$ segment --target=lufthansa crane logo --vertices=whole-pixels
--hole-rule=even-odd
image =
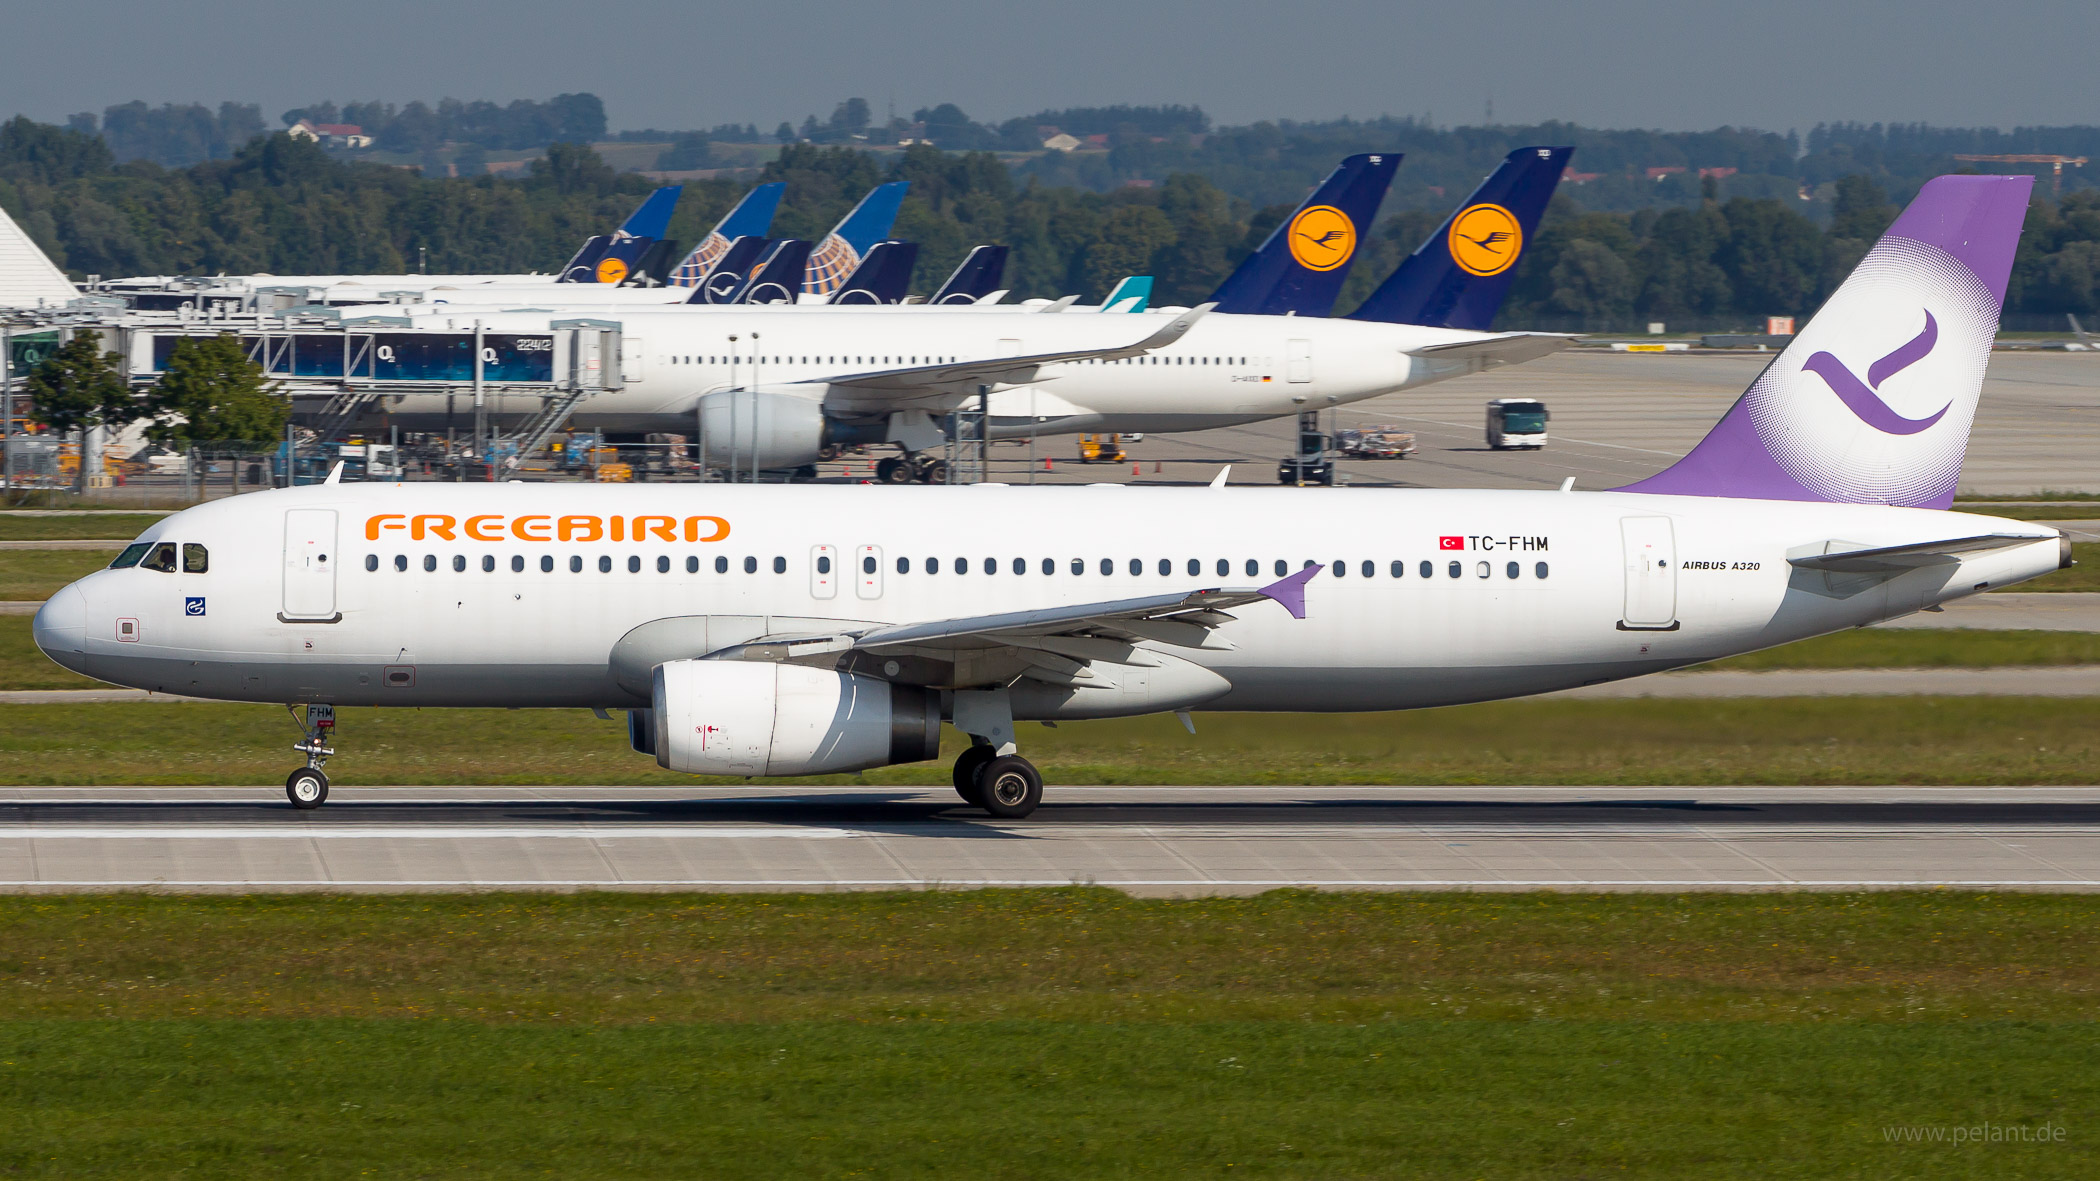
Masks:
[[[1346,213],[1332,206],[1321,205],[1305,209],[1294,218],[1288,229],[1288,239],[1291,255],[1302,267],[1317,272],[1330,271],[1344,265],[1352,257],[1357,237],[1356,228]]]
[[[599,262],[596,268],[596,278],[599,283],[616,285],[622,282],[629,274],[628,264],[622,259],[615,257],[608,257]]]
[[[1513,266],[1521,252],[1523,244],[1523,231],[1515,216],[1501,205],[1485,203],[1468,207],[1454,218],[1448,236],[1449,251],[1456,265],[1475,276],[1488,277],[1500,274]]]

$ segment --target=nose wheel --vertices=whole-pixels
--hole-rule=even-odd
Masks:
[[[302,730],[302,741],[294,744],[293,749],[307,756],[307,765],[294,771],[287,777],[285,788],[288,799],[295,808],[306,811],[317,808],[327,800],[329,782],[322,768],[335,751],[328,743],[335,727],[334,706],[326,704],[309,704],[302,719],[297,706],[287,705],[288,710]]]

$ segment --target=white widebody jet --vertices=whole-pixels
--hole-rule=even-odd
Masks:
[[[1342,404],[1545,355],[1567,347],[1573,338],[1557,334],[1480,332],[1350,320],[1211,313],[1207,305],[1174,315],[1003,314],[935,307],[747,307],[622,309],[625,383],[582,402],[571,421],[603,431],[700,431],[714,460],[782,469],[815,462],[826,446],[895,442],[911,453],[937,447],[944,436],[937,419],[987,399],[994,439],[1093,431],[1190,431],[1254,421]],[[540,310],[468,316],[438,312],[414,315],[418,326],[509,333],[545,332],[559,316]],[[446,422],[447,395],[388,396],[389,420],[408,429],[439,428]],[[536,399],[512,417],[538,409]]]
[[[294,805],[321,804],[336,705],[627,709],[633,746],[678,772],[748,776],[826,774],[934,758],[943,720],[972,739],[954,772],[962,797],[1002,817],[1026,816],[1041,799],[1041,778],[1018,749],[1015,723],[1196,710],[1349,711],[1437,706],[1524,695],[1654,672],[1878,621],[2044,574],[2068,561],[2060,533],[2026,522],[1948,512],[2030,185],[2028,178],[1956,177],[1932,181],[1828,304],[1690,456],[1654,478],[1615,492],[1353,491],[1309,499],[1283,490],[966,487],[869,492],[838,487],[335,484],[235,497],[166,517],[105,569],[61,590],[34,619],[35,642],[61,665],[112,683],[189,696],[305,706],[307,762],[286,780]]]

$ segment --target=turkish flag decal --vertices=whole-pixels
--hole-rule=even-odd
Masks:
[[[1439,550],[1464,550],[1464,538],[1460,536],[1439,536]]]

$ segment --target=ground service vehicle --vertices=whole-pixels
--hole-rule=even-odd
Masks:
[[[1506,398],[1490,401],[1487,406],[1486,443],[1492,449],[1539,449],[1546,445],[1550,413],[1544,404],[1534,399]]]

